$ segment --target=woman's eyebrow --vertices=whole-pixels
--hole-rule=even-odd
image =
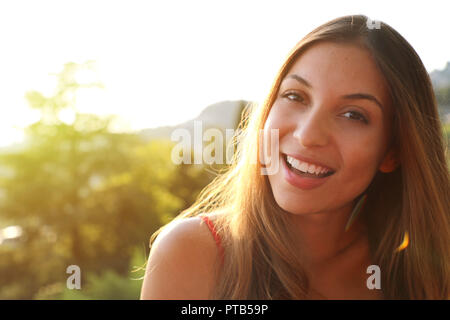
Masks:
[[[295,74],[291,74],[286,77],[287,78],[291,78],[296,80],[302,84],[309,88],[312,88],[312,85],[306,80],[300,76]]]
[[[346,99],[356,100],[365,99],[374,102],[383,112],[384,107],[383,106],[379,101],[379,100],[374,97],[373,95],[365,93],[353,93],[355,94],[350,94],[341,96],[341,98]]]
[[[373,95],[365,93],[352,93],[354,94],[349,94],[341,96],[341,98],[345,99],[358,100],[363,99],[368,100],[373,102],[383,111],[384,107],[383,106],[378,99],[373,96]],[[309,88],[312,88],[312,86],[307,80],[300,76],[296,74],[291,74],[286,76],[286,79],[290,78],[295,80]]]

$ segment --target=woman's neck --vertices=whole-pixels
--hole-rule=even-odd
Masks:
[[[353,246],[360,240],[367,237],[367,229],[362,219],[357,218],[349,229],[345,232],[345,227],[348,221],[352,207],[345,207],[333,212],[297,215],[291,214],[293,225],[296,231],[295,233],[300,245],[302,252],[308,263],[312,266],[318,266],[327,263],[348,251]]]

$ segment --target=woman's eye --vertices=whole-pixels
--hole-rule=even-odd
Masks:
[[[283,97],[288,99],[294,101],[304,102],[305,101],[303,97],[296,93],[292,92],[288,92],[283,95]]]
[[[360,113],[355,111],[349,111],[344,114],[352,114],[355,116],[349,117],[347,117],[353,120],[360,121],[361,121],[367,124],[368,122],[366,118]]]

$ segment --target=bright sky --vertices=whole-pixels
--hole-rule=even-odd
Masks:
[[[0,118],[0,147],[21,140],[21,128],[37,120],[37,114],[27,107],[24,95],[27,90],[37,90],[49,94],[55,85],[53,73],[61,71],[65,62],[97,61],[97,78],[105,84],[105,89],[86,91],[79,98],[79,109],[98,114],[117,114],[123,118],[124,126],[134,130],[138,129],[179,123],[195,117],[208,105],[224,100],[244,99],[260,101],[267,92],[277,71],[288,52],[301,38],[314,28],[331,19],[348,14],[364,14],[375,20],[381,20],[391,25],[409,41],[422,59],[428,71],[443,68],[450,57],[449,31],[447,1],[318,1],[234,1],[194,0],[134,1],[130,0],[114,1],[83,0],[65,1],[15,1],[0,2],[0,107],[2,111]]]

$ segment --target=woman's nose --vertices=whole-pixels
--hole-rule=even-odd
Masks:
[[[328,134],[329,126],[326,121],[325,116],[322,112],[315,110],[315,111],[310,109],[310,111],[302,114],[299,120],[297,120],[296,126],[293,135],[297,140],[301,144],[306,147],[319,146],[323,146],[327,144],[329,139]]]

